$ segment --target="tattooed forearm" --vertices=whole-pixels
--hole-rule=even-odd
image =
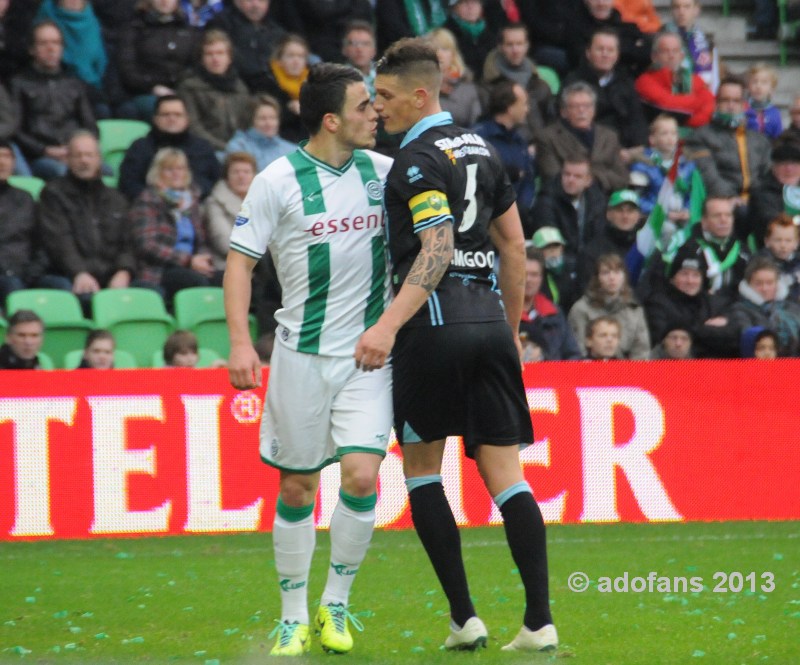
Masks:
[[[422,243],[422,247],[407,276],[406,281],[410,284],[420,286],[428,292],[432,293],[443,276],[453,256],[454,242],[452,224],[444,223],[420,232],[419,236]]]

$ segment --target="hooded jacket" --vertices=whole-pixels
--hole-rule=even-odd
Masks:
[[[788,293],[788,280],[782,276],[778,282],[778,287],[775,300],[767,302],[751,287],[749,283],[743,280],[739,285],[740,298],[731,308],[730,316],[740,335],[747,329],[757,326],[767,328],[775,332],[778,338],[778,355],[782,357],[796,357],[800,351],[800,305],[786,300]]]

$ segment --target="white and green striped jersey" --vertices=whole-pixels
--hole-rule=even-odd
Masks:
[[[269,247],[282,289],[282,308],[274,315],[279,325],[276,336],[280,342],[297,351],[320,355],[346,357],[353,354],[356,342],[365,329],[376,322],[388,302],[390,291],[384,237],[383,184],[393,161],[375,152],[356,150],[350,160],[338,169],[317,159],[302,148],[273,162],[254,179],[235,222],[230,241],[230,248],[259,260]]]

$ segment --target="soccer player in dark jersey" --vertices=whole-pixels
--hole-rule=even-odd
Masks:
[[[366,371],[381,367],[392,353],[395,430],[403,448],[404,468],[414,525],[450,603],[452,629],[444,644],[447,649],[474,649],[487,643],[487,631],[471,602],[457,526],[443,489],[441,471],[446,436],[462,435],[467,456],[475,459],[482,478],[503,517],[507,539],[525,587],[526,603],[523,626],[504,650],[554,650],[558,641],[549,608],[545,528],[541,513],[520,466],[518,446],[534,441],[521,374],[518,328],[524,293],[525,263],[524,237],[512,187],[494,150],[478,136],[453,124],[450,114],[442,112],[439,102],[441,76],[435,51],[420,39],[403,39],[391,46],[377,65],[375,106],[389,134],[407,131],[386,182],[385,203],[395,299],[374,326],[364,332],[355,350],[356,363]]]

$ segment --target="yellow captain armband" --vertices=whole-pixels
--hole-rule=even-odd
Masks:
[[[415,196],[409,200],[408,205],[412,215],[412,220],[414,225],[418,224],[433,217],[438,217],[444,215],[450,215],[449,203],[445,193],[437,190],[430,190]]]

